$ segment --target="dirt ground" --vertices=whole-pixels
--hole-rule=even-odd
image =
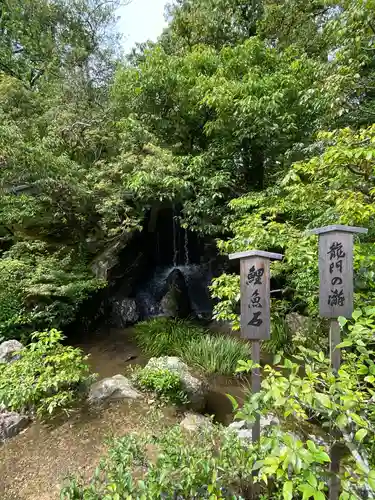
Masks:
[[[66,477],[72,474],[90,477],[98,463],[99,459],[106,451],[106,439],[113,436],[121,436],[129,432],[146,430],[150,424],[149,417],[149,409],[147,402],[139,403],[128,403],[114,404],[99,412],[84,415],[80,414],[76,415],[60,425],[53,427],[35,423],[19,435],[10,440],[0,448],[0,500],[54,500],[59,498],[60,489]],[[173,410],[164,410],[162,420],[163,426],[176,422]]]
[[[100,457],[106,452],[106,439],[112,436],[121,436],[132,431],[140,431],[150,425],[150,409],[146,401],[141,403],[135,401],[112,404],[103,410],[83,410],[67,419],[53,425],[46,425],[36,422],[19,435],[0,446],[0,500],[54,500],[59,498],[61,485],[66,477],[73,474],[77,475],[90,476],[97,465]],[[99,379],[126,372],[131,364],[143,364],[147,361],[141,357],[139,351],[129,337],[129,331],[109,329],[91,337],[90,341],[79,346],[91,356],[89,361],[93,372],[99,374]],[[163,423],[176,421],[171,408]]]

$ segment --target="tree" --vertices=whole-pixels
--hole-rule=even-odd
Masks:
[[[227,218],[234,236],[229,240],[219,242],[219,247],[224,254],[239,251],[252,247],[279,251],[285,255],[283,262],[274,265],[274,275],[280,277],[289,293],[289,309],[298,304],[301,311],[316,315],[318,294],[317,240],[306,235],[306,229],[338,223],[369,228],[369,234],[355,246],[355,266],[357,273],[357,305],[372,304],[374,299],[373,277],[374,273],[375,242],[372,221],[375,214],[373,169],[375,164],[375,126],[356,131],[347,128],[331,132],[320,133],[314,146],[315,156],[293,164],[291,169],[275,185],[260,193],[250,193],[229,203],[235,214]],[[233,318],[233,301],[228,301],[228,297],[238,296],[239,283],[228,277],[218,281],[214,289],[217,296],[227,300],[225,309],[219,305],[217,312],[221,319],[228,317]]]
[[[33,88],[41,77],[48,79],[62,77],[66,71],[73,68],[78,71],[84,72],[86,79],[98,82],[108,81],[108,51],[113,52],[113,36],[110,28],[114,21],[113,12],[117,5],[117,1],[81,0],[68,1],[64,0],[25,0],[4,0],[0,10],[0,70],[6,74],[22,81],[26,86]]]

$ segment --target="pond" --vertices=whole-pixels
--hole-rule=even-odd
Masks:
[[[59,498],[60,485],[68,475],[77,473],[89,478],[106,449],[106,438],[113,436],[120,436],[132,431],[146,429],[150,424],[150,408],[146,401],[141,402],[122,402],[112,404],[106,408],[91,410],[85,407],[68,417],[48,425],[36,422],[19,435],[10,440],[0,448],[0,499],[5,500],[50,500]],[[101,329],[79,345],[89,356],[92,371],[98,373],[99,378],[109,377],[128,370],[131,365],[145,365],[148,359],[142,355],[132,339],[132,329]],[[213,377],[210,381],[210,390],[207,397],[206,412],[214,415],[218,422],[228,424],[232,419],[232,407],[225,394],[230,393],[242,402],[244,394],[244,385],[236,380],[225,377]],[[164,426],[178,421],[182,418],[174,408],[164,408],[161,421]]]

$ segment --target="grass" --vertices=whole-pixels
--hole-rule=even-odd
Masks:
[[[247,360],[250,356],[249,346],[235,338],[222,335],[211,335],[204,329],[189,322],[164,318],[155,318],[149,321],[137,324],[135,328],[135,334],[138,345],[146,355],[157,357],[164,356],[178,356],[188,365],[209,374],[233,375],[239,360]]]
[[[139,323],[135,327],[135,335],[137,343],[143,352],[147,355],[155,357],[166,356],[177,356],[180,352],[181,346],[185,345],[190,340],[199,338],[205,334],[205,330],[188,322],[166,318],[153,318],[151,320]]]
[[[219,335],[206,335],[196,340],[190,341],[182,348],[180,353],[181,357],[188,365],[193,366],[203,371],[208,374],[212,374],[233,375],[237,366],[239,360],[246,360],[250,358],[251,354],[248,346],[236,338]]]

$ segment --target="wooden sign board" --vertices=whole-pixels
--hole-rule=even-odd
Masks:
[[[241,336],[250,340],[268,340],[270,337],[270,258],[282,259],[282,255],[259,251],[249,251],[230,255],[229,259],[241,259],[240,264],[241,300]]]
[[[320,285],[319,304],[320,316],[328,318],[337,318],[341,316],[348,318],[352,317],[353,309],[353,233],[366,233],[366,229],[347,226],[328,226],[324,228],[319,228],[311,231],[311,233],[319,234],[319,267]]]
[[[331,232],[320,235],[319,244],[319,264],[320,286],[319,304],[320,316],[328,318],[336,318],[340,316],[351,318],[353,311],[353,234],[347,233]]]
[[[242,259],[240,264],[241,270],[241,333],[242,337],[252,340],[266,340],[270,338],[270,264],[268,259],[258,257],[254,258]]]

